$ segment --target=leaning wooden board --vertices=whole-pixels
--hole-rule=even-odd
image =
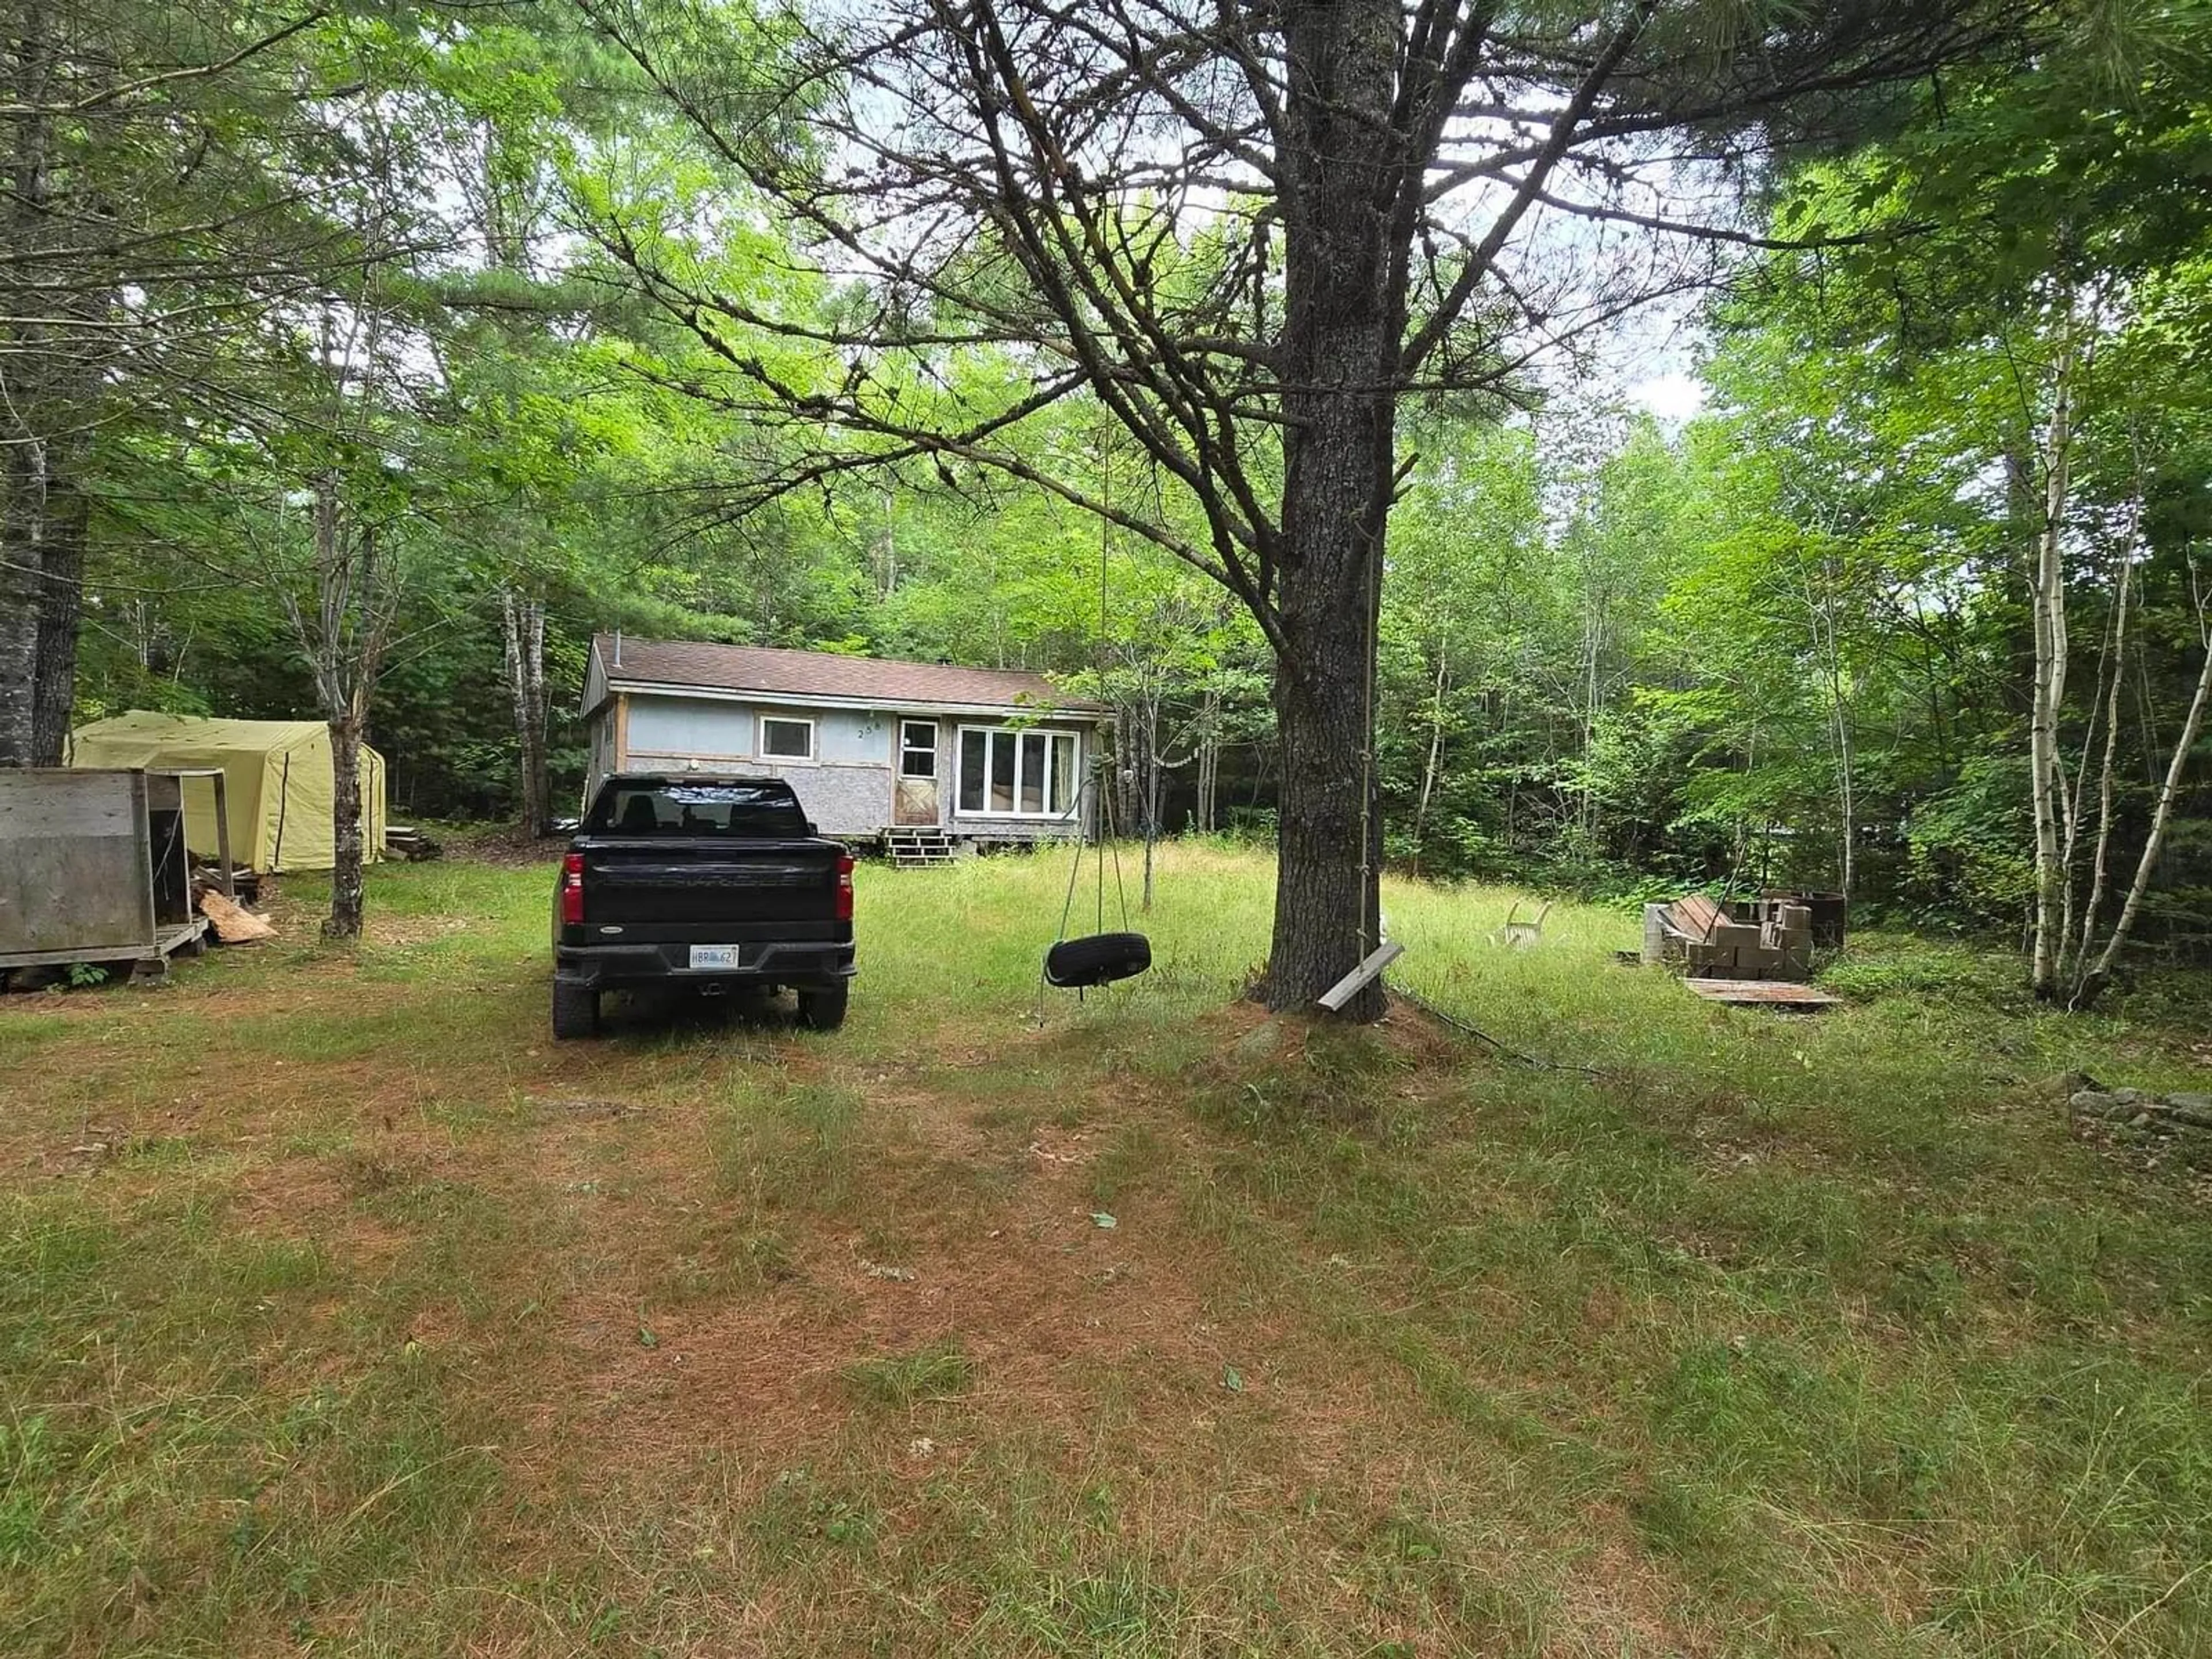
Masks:
[[[276,937],[277,929],[264,918],[256,915],[220,892],[210,890],[198,895],[198,907],[212,926],[218,938],[225,943],[244,943]]]
[[[1716,927],[1727,919],[1719,904],[1704,895],[1692,894],[1674,902],[1670,910],[1678,929],[1691,937],[1701,940],[1710,939]]]
[[[1695,994],[1705,1000],[1735,1006],[1775,1006],[1818,1010],[1839,1005],[1842,1000],[1802,984],[1780,981],[1762,981],[1689,977],[1681,981]]]

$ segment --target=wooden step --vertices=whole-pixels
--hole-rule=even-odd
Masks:
[[[890,825],[880,831],[880,845],[884,854],[896,868],[919,868],[947,866],[956,861],[958,848],[943,825]]]
[[[890,860],[897,867],[927,867],[949,866],[957,862],[957,854],[950,848],[915,851],[895,848],[889,852]]]

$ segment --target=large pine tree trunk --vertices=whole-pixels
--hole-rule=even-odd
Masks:
[[[84,580],[92,507],[85,485],[92,468],[100,397],[114,362],[114,354],[87,343],[105,337],[100,325],[113,316],[116,295],[111,291],[91,289],[68,295],[58,302],[70,318],[70,342],[49,378],[42,559],[33,699],[34,742],[40,765],[58,765],[66,751],[70,727],[84,606]]]
[[[331,909],[321,931],[327,939],[356,939],[362,933],[365,903],[362,793],[360,758],[362,725],[357,715],[350,711],[327,720],[332,750],[334,856]]]
[[[1282,647],[1273,690],[1281,762],[1278,887],[1265,1003],[1277,1012],[1308,1007],[1373,948],[1379,932],[1380,819],[1370,752],[1378,581],[1393,477],[1394,398],[1401,326],[1389,291],[1388,139],[1398,46],[1398,9],[1387,0],[1357,0],[1355,4],[1290,6],[1284,21],[1290,76],[1313,91],[1292,100],[1284,149],[1285,283],[1285,471],[1278,607]],[[1343,1011],[1354,1021],[1378,1018],[1385,1001],[1377,981]]]
[[[0,401],[0,766],[27,766],[38,761],[35,710],[40,607],[43,592],[46,462],[41,392],[51,346],[40,323],[10,319],[0,337],[8,368]],[[5,228],[8,246],[19,258],[34,249],[48,234],[45,218],[52,120],[40,109],[48,97],[52,60],[50,17],[38,0],[9,8],[9,88],[25,112],[10,119]],[[43,300],[33,301],[33,315],[47,307]],[[28,270],[42,273],[34,259]]]
[[[1275,695],[1282,770],[1278,838],[1279,869],[1271,953],[1264,995],[1266,1006],[1279,1012],[1308,1007],[1372,949],[1379,924],[1379,823],[1366,751],[1367,673],[1358,659],[1357,624],[1335,630],[1302,605],[1305,623],[1291,623],[1286,609],[1285,633],[1303,658],[1304,676],[1279,668]],[[1380,988],[1371,985],[1343,1012],[1352,1019],[1374,1019],[1383,1009]],[[1285,574],[1285,594],[1305,586],[1327,594],[1324,582],[1302,582]]]
[[[0,441],[0,476],[5,500],[0,500],[0,767],[26,767],[37,763],[35,691],[43,565],[41,526],[44,479],[38,444],[12,424]]]
[[[88,503],[72,479],[58,477],[48,482],[43,538],[33,696],[33,745],[36,765],[56,766],[63,763],[70,735],[82,618]]]

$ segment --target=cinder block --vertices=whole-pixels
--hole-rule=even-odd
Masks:
[[[1738,954],[1736,948],[1706,943],[1692,942],[1686,949],[1685,960],[1689,972],[1693,975],[1710,977],[1734,976]]]
[[[1737,950],[1737,970],[1741,977],[1757,979],[1778,978],[1785,963],[1785,954],[1781,948],[1755,945]]]

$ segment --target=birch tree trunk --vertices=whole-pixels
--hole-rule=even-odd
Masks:
[[[518,817],[523,831],[532,837],[545,834],[550,820],[547,747],[548,710],[544,675],[544,605],[541,599],[522,599],[510,589],[502,589],[501,595],[505,663],[519,745]]]
[[[1439,637],[1437,669],[1435,678],[1431,714],[1431,734],[1417,803],[1413,828],[1413,873],[1419,875],[1422,852],[1425,847],[1425,823],[1438,775],[1443,740],[1444,699],[1448,682],[1449,634]]]
[[[2094,848],[2091,885],[2081,915],[2078,941],[2072,948],[2071,963],[2062,960],[2062,976],[2077,982],[2074,1005],[2079,1006],[2079,985],[2093,950],[2094,933],[2107,886],[2108,855],[2114,820],[2121,695],[2124,677],[2127,619],[2132,585],[2133,548],[2124,550],[2115,596],[2114,614],[2109,642],[2109,669],[2103,675],[2106,693],[2105,740],[2099,783],[2098,828]],[[2071,886],[2069,856],[2068,881]]]
[[[347,526],[336,474],[326,471],[314,477],[312,514],[313,611],[310,617],[289,585],[279,585],[280,599],[309,666],[331,743],[333,775],[332,830],[334,857],[331,908],[321,930],[327,939],[349,939],[360,936],[365,906],[364,867],[367,857],[360,751],[392,622],[398,585],[386,580],[378,536],[373,527]]]
[[[2094,968],[2083,979],[2070,1001],[2073,1007],[2086,1008],[2094,1003],[2108,984],[2114,964],[2134,926],[2163,847],[2191,754],[2202,732],[2208,702],[2212,702],[2212,629],[2205,625],[2203,608],[2200,600],[2199,627],[2204,657],[2182,729],[2175,742],[2160,790],[2150,828],[2120,914]]]
[[[1162,773],[1159,726],[1159,701],[1157,692],[1148,700],[1144,763],[1144,832],[1142,909],[1148,914],[1153,906],[1155,881],[1155,850],[1158,837]]]
[[[1145,730],[1140,702],[1133,699],[1117,710],[1114,808],[1111,817],[1114,838],[1121,839],[1139,820],[1143,764],[1141,752]]]
[[[1830,740],[1837,768],[1839,839],[1838,862],[1841,890],[1847,900],[1854,891],[1856,836],[1854,757],[1850,721],[1850,699],[1840,653],[1832,584],[1824,581],[1825,592],[1816,593],[1812,576],[1800,565],[1801,582],[1814,644],[1826,683]]]
[[[331,744],[333,864],[331,908],[321,928],[324,938],[333,939],[357,939],[362,930],[365,901],[359,751],[362,738],[361,700],[348,680],[345,645],[349,619],[356,605],[374,600],[369,580],[356,580],[334,475],[325,471],[314,480],[312,524],[316,615],[313,629],[300,627],[313,662],[315,683]],[[295,623],[305,624],[295,606]]]
[[[2058,737],[2067,672],[2068,640],[2063,550],[2069,497],[2074,380],[2078,356],[2070,297],[2052,376],[2052,404],[2044,448],[2045,483],[2033,590],[2035,659],[2030,734],[2032,797],[2036,838],[2036,886],[2031,982],[2039,998],[2053,999],[2059,992],[2061,886],[2065,878],[2061,848],[2059,793],[2063,787]]]
[[[1221,698],[1218,691],[1210,690],[1205,693],[1201,702],[1200,734],[1196,753],[1196,805],[1197,828],[1201,834],[1212,834],[1218,826],[1217,797],[1220,744]]]
[[[363,727],[359,714],[349,707],[345,712],[327,720],[332,754],[333,805],[333,866],[331,909],[320,930],[326,939],[358,939],[362,930],[365,908],[365,852],[360,756]]]
[[[1595,601],[1588,601],[1591,607],[1584,612],[1584,702],[1582,735],[1582,760],[1588,767],[1595,741],[1595,719],[1598,708],[1600,668],[1603,625]],[[1584,837],[1594,840],[1597,825],[1596,793],[1586,774],[1577,814]]]

